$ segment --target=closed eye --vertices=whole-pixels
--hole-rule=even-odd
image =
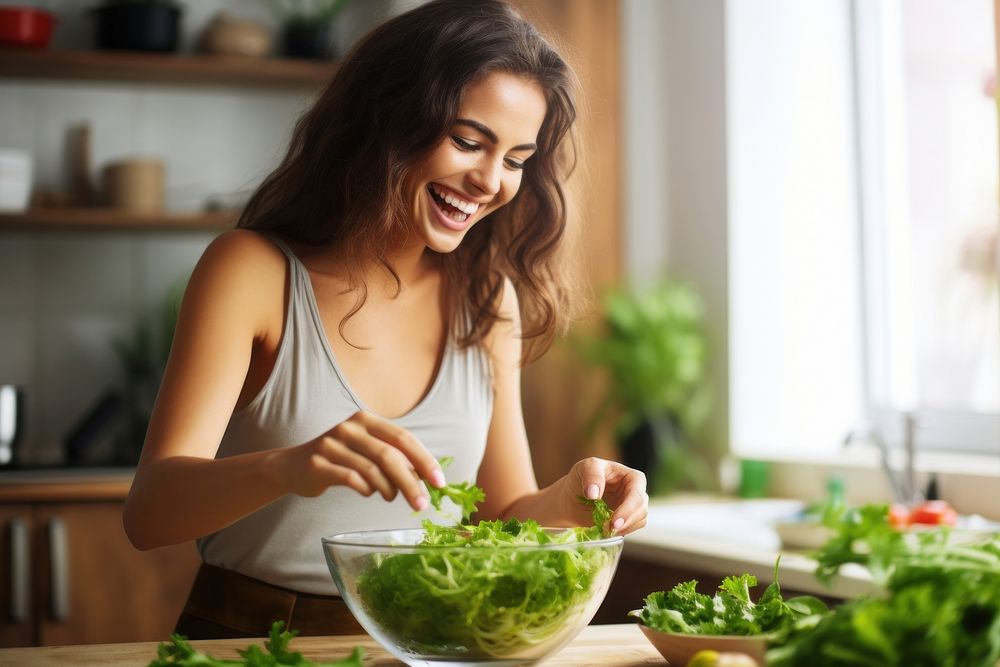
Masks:
[[[452,135],[452,140],[459,149],[466,151],[472,151],[476,150],[480,148],[479,144],[467,140],[461,137],[456,135]]]

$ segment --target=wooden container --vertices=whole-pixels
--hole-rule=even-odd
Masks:
[[[153,159],[142,159],[134,158],[107,164],[104,169],[104,180],[106,200],[110,206],[136,212],[158,212],[164,209],[165,167],[162,161]]]

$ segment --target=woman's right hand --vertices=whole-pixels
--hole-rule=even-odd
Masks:
[[[421,478],[425,479],[434,487],[444,486],[445,479],[439,463],[420,441],[404,428],[370,413],[359,411],[320,436],[304,444],[275,451],[277,470],[284,487],[294,494],[306,497],[318,496],[331,486],[346,486],[367,497],[378,491],[386,501],[392,501],[400,491],[415,510],[422,511],[428,507],[429,500]]]

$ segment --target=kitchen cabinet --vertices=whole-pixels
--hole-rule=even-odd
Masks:
[[[192,542],[141,553],[133,548],[123,532],[121,514],[130,481],[126,478],[110,481],[75,481],[0,485],[0,521],[4,530],[0,559],[0,647],[41,646],[162,640],[168,637],[182,607],[200,560]]]

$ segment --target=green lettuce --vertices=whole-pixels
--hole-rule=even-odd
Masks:
[[[826,613],[826,605],[816,597],[802,596],[784,600],[781,595],[776,562],[773,580],[756,603],[752,602],[750,590],[758,584],[756,577],[746,573],[724,578],[713,598],[696,591],[697,581],[691,580],[677,585],[668,592],[658,591],[646,596],[644,608],[630,613],[648,627],[666,632],[705,635],[769,635],[785,629],[801,619]]]
[[[616,553],[612,548],[581,548],[573,545],[603,537],[604,524],[556,532],[546,531],[535,520],[482,521],[473,525],[441,526],[424,520],[425,535],[414,553],[377,555],[358,579],[358,592],[367,613],[407,651],[420,654],[433,653],[466,657],[509,655],[538,644],[565,628],[570,617],[583,611],[597,577]],[[589,501],[596,516],[610,516],[610,510],[602,500]],[[567,548],[528,550],[507,547],[558,544]]]
[[[829,616],[794,625],[767,654],[769,667],[993,667],[1000,659],[1000,536],[989,537],[976,544],[954,544],[946,527],[906,535],[888,525],[886,505],[871,505],[847,511],[835,525],[837,532],[815,556],[818,562],[817,577],[828,582],[844,563],[856,563],[866,567],[883,590],[879,595],[861,597],[836,608]]]
[[[157,649],[157,659],[149,663],[149,667],[222,667],[239,665],[247,667],[362,667],[363,650],[359,647],[355,647],[351,655],[346,658],[332,662],[316,663],[306,660],[300,652],[290,651],[290,643],[299,631],[285,631],[283,621],[275,621],[272,625],[269,639],[265,641],[265,650],[254,644],[237,652],[241,657],[237,659],[220,660],[194,649],[184,635],[172,634],[169,642],[161,642]]]

